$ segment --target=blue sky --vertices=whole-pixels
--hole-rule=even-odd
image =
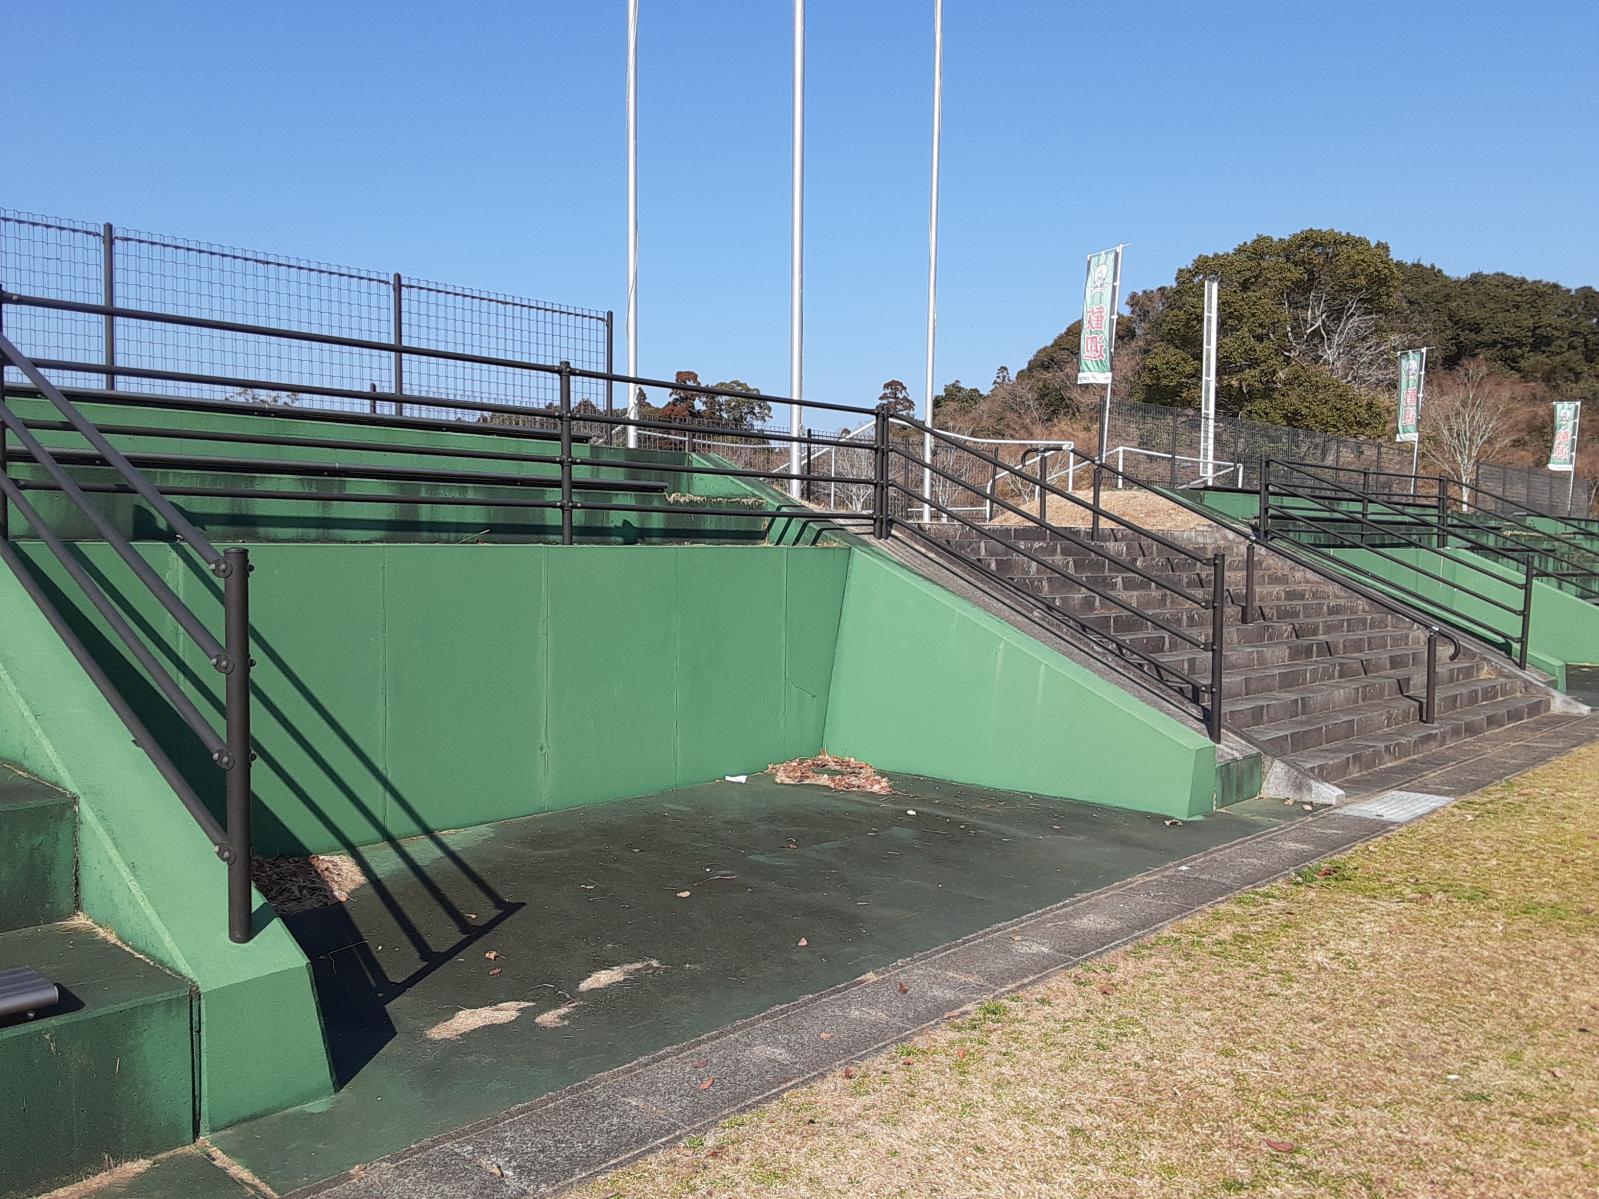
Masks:
[[[1599,92],[1594,73],[1599,7],[1589,0],[1559,3],[1091,4],[946,0],[944,172],[938,377],[986,385],[999,362],[1015,367],[1078,315],[1084,253],[1127,240],[1126,289],[1158,285],[1196,254],[1311,225],[1352,230],[1455,273],[1498,269],[1575,284],[1599,282]],[[617,310],[625,307],[624,0],[353,4],[51,0],[10,9],[0,204]],[[647,375],[695,368],[707,381],[738,376],[769,392],[787,389],[790,4],[786,0],[641,0],[641,364]],[[868,404],[891,375],[922,391],[932,0],[810,0],[807,179],[807,395]]]

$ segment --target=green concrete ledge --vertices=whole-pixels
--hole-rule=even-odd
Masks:
[[[257,898],[256,935],[248,945],[235,945],[227,938],[225,871],[213,848],[10,572],[0,569],[0,616],[7,633],[0,645],[0,757],[78,798],[80,909],[134,949],[195,984],[198,990],[198,1107],[201,1129],[217,1129],[249,1116],[328,1096],[332,1083],[309,967],[302,951],[265,903]]]

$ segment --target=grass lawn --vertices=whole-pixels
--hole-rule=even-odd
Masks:
[[[580,1189],[583,1198],[681,1196],[1003,1196],[1008,1197],[1384,1196],[1578,1199],[1599,1194],[1599,746],[1591,746],[1468,799],[1303,876],[1246,893],[1163,934],[970,1013],[879,1057],[841,1071]]]

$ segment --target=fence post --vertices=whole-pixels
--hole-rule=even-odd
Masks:
[[[249,577],[251,570],[247,549],[234,547],[223,551],[223,577],[227,671],[225,678],[225,717],[228,760],[226,767],[226,813],[228,842],[231,855],[228,865],[228,917],[230,941],[246,944],[252,937],[253,896],[251,878],[252,848],[252,772],[250,676]]]
[[[574,542],[573,517],[573,470],[571,392],[572,369],[569,361],[563,359],[559,365],[560,483],[561,536],[563,545],[571,546]]]
[[[1179,428],[1180,410],[1173,408],[1171,417],[1170,470],[1170,485],[1173,490],[1177,489],[1179,476],[1178,467],[1178,452],[1180,432]]]
[[[392,372],[393,393],[398,397],[404,395],[403,328],[403,284],[401,275],[396,271],[391,278],[392,302],[392,341],[394,346]],[[395,414],[401,417],[405,415],[403,402],[397,399],[395,403]]]
[[[606,340],[605,345],[606,397],[606,416],[614,416],[614,378],[609,377],[614,374],[614,311],[608,309],[605,315]],[[614,426],[607,430],[608,437]]]
[[[1046,488],[1048,473],[1047,464],[1048,460],[1046,451],[1040,454],[1039,462],[1038,511],[1038,518],[1041,525],[1048,526],[1049,522],[1047,513],[1048,495]]]
[[[873,487],[874,537],[881,539],[887,538],[892,530],[888,509],[888,476],[889,422],[887,409],[879,405],[874,418]]]
[[[1222,736],[1222,708],[1225,602],[1226,556],[1224,552],[1217,552],[1212,559],[1213,574],[1211,604],[1212,627],[1211,632],[1211,671],[1207,726],[1211,741],[1220,743]]]
[[[115,233],[113,224],[106,222],[102,229],[102,292],[103,304],[109,308],[116,305],[115,274]],[[104,364],[113,369],[117,363],[115,317],[108,313],[103,317]],[[104,378],[106,390],[115,390],[117,386],[117,377],[113,370],[106,373]]]

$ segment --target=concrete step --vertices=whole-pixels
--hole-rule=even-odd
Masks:
[[[0,1077],[9,1081],[4,1120],[0,1118],[0,1198],[9,1199],[49,1191],[106,1168],[109,1163],[151,1156],[192,1142],[195,1128],[194,1015],[190,984],[130,952],[82,917],[0,934],[0,966],[29,966],[59,987],[62,1000],[54,1007],[0,1021]]]
[[[1440,717],[1437,724],[1428,726],[1419,721],[1352,738],[1293,756],[1293,763],[1327,782],[1336,783],[1422,753],[1544,714],[1550,709],[1549,697],[1520,695],[1476,705]]]
[[[1274,756],[1295,758],[1310,751],[1419,721],[1422,710],[1422,692],[1414,695],[1398,695],[1340,707],[1333,711],[1316,712],[1250,729],[1250,739]],[[1510,679],[1478,679],[1441,685],[1438,690],[1436,715],[1439,719],[1520,695],[1520,688]]]
[[[0,762],[0,932],[64,920],[77,910],[76,879],[76,806],[75,799]],[[0,959],[0,969],[10,964]]]

